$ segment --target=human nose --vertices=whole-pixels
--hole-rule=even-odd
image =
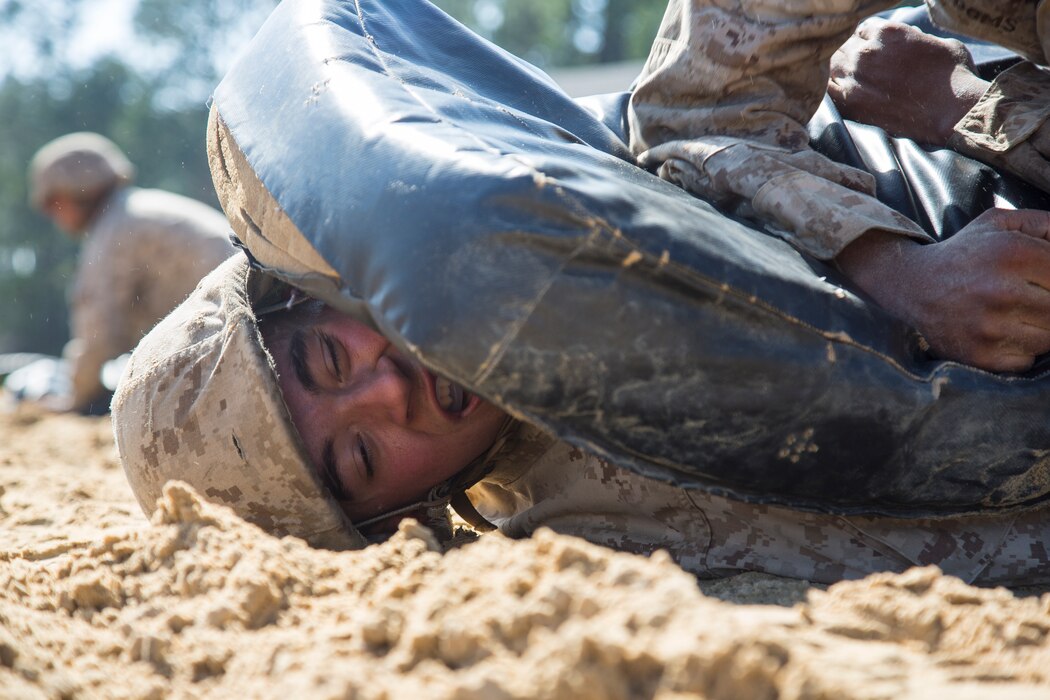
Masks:
[[[358,421],[365,417],[372,419],[385,419],[399,425],[407,425],[409,418],[410,382],[398,369],[395,364],[386,358],[382,358],[372,367],[365,368],[353,373],[345,390],[340,392],[338,400],[338,410],[348,419]]]

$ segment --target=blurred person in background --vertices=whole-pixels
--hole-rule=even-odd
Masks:
[[[169,192],[132,186],[136,168],[114,142],[96,133],[81,132],[64,135],[44,145],[33,157],[28,172],[30,203],[70,237],[83,243],[70,296],[71,338],[63,352],[69,371],[68,395],[48,397],[48,407],[94,414],[107,412],[110,394],[100,378],[104,363],[132,350],[140,338],[160,319],[186,298],[202,277],[233,253],[229,225],[221,213],[198,201]]]

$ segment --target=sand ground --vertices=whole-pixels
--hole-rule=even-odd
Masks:
[[[701,585],[662,555],[646,558],[620,554],[546,531],[525,542],[489,535],[445,554],[420,526],[406,523],[393,539],[360,552],[336,553],[312,550],[299,540],[274,538],[183,488],[170,486],[153,522],[146,522],[124,481],[106,419],[52,416],[22,409],[0,415],[0,698],[485,698],[661,698],[764,699],[1050,698],[1050,593],[973,588],[930,568],[821,587],[754,574]]]

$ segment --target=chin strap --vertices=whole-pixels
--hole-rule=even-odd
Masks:
[[[483,517],[469,499],[465,490],[452,495],[449,500],[449,504],[461,518],[475,529],[483,533],[497,530],[496,526]]]
[[[354,522],[353,525],[357,528],[364,528],[375,524],[390,518],[414,512],[423,509],[429,510],[438,508],[443,509],[448,505],[450,499],[446,496],[437,496],[436,491],[441,487],[439,486],[430,491],[427,498],[380,514],[364,520]]]
[[[482,479],[491,469],[493,459],[503,448],[520,425],[518,421],[507,415],[492,444],[484,453],[453,477],[432,488],[424,499],[354,523],[355,527],[362,529],[391,518],[425,510],[424,524],[434,530],[440,541],[447,542],[452,538],[452,529],[447,510],[450,505],[469,525],[482,532],[489,532],[498,529],[479,513],[466,495],[466,490]]]
[[[466,493],[469,488],[478,482],[493,469],[495,457],[500,454],[511,437],[516,434],[521,424],[514,418],[507,416],[500,428],[491,446],[479,457],[458,474],[443,485],[447,487],[449,504],[463,520],[482,533],[497,530],[496,526],[483,517],[473,505]]]

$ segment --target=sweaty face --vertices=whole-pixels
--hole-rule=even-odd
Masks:
[[[457,473],[491,446],[506,415],[498,409],[425,369],[367,326],[326,306],[302,312],[292,312],[287,319],[263,322],[264,338],[277,366],[279,384],[293,421],[321,478],[354,521],[372,517],[423,498],[431,488]]]

